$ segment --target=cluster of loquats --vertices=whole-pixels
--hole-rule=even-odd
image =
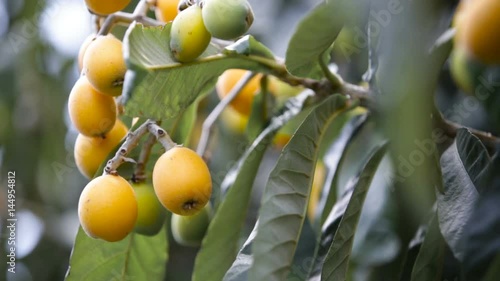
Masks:
[[[192,61],[199,57],[207,48],[210,42],[212,37],[225,40],[231,40],[243,35],[249,29],[253,22],[253,12],[250,5],[247,0],[204,0],[194,3],[187,1],[182,1],[178,3],[178,8],[179,12],[175,15],[169,10],[166,1],[158,1],[157,8],[165,12],[157,12],[157,17],[163,20],[171,19],[173,14],[171,30],[170,48],[173,56],[176,60],[183,63]]]
[[[106,163],[108,155],[127,137],[129,130],[119,118],[116,98],[121,96],[125,74],[127,70],[123,52],[122,42],[111,34],[103,35],[92,34],[82,44],[78,57],[78,64],[81,75],[73,87],[68,99],[68,108],[71,121],[79,133],[76,140],[74,151],[75,161],[80,172],[91,181],[86,185],[81,194],[78,205],[78,213],[81,226],[88,236],[110,242],[120,241],[132,232],[144,235],[156,235],[164,225],[167,210],[175,214],[172,223],[172,231],[176,240],[183,245],[199,245],[203,237],[211,217],[210,199],[212,190],[212,184],[210,172],[204,160],[191,149],[176,145],[164,146],[166,152],[159,157],[155,164],[151,179],[133,177],[130,181],[119,175],[116,169],[110,170],[105,169],[103,175],[95,177],[102,163]],[[121,10],[129,4],[130,0],[99,1],[85,0],[89,11],[97,15],[109,15]],[[156,2],[156,13],[159,20],[170,21],[176,17],[179,1],[161,1]],[[116,154],[121,157],[126,155]]]
[[[154,235],[158,233],[164,224],[167,209],[173,213],[172,230],[174,237],[181,245],[196,246],[200,244],[211,218],[211,210],[209,202],[212,190],[212,183],[209,170],[203,159],[190,149],[180,146],[174,146],[157,159],[153,170],[152,185],[144,182],[132,183],[115,173],[103,175],[95,178],[86,185],[79,199],[78,212],[81,225],[84,230],[90,237],[102,239],[109,242],[120,241],[133,231],[143,235]]]

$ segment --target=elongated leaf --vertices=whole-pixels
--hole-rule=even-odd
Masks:
[[[487,152],[485,148],[478,139],[465,129],[459,129],[455,142],[445,152],[441,158],[441,164],[443,173],[444,189],[444,194],[438,193],[437,202],[437,207],[440,229],[446,241],[457,259],[462,261],[464,252],[462,241],[464,228],[470,218],[478,196],[478,191],[476,187],[484,175],[490,160]]]
[[[380,163],[386,152],[387,144],[384,144],[375,150],[357,180],[355,180],[356,184],[344,214],[343,215],[330,248],[324,262],[321,277],[323,281],[334,280],[338,281],[346,280],[348,265],[355,233],[363,204],[371,182]]]
[[[500,155],[497,153],[493,159],[484,178],[481,182],[479,190],[481,190],[480,196],[474,209],[473,213],[464,229],[465,251],[463,263],[466,280],[484,280],[485,276],[500,252],[500,223],[500,172]],[[497,152],[500,148],[497,144]]]
[[[345,8],[345,0],[331,0],[333,1],[324,2],[315,7],[298,25],[288,45],[286,56],[286,68],[294,75],[303,77],[318,78],[322,77],[319,61],[322,54],[330,48],[340,32],[344,24]]]
[[[166,229],[164,228],[156,235],[152,237],[132,233],[121,241],[112,243],[94,239],[87,236],[84,231],[80,228],[78,232],[70,260],[70,265],[66,277],[66,281],[83,281],[106,280],[126,281],[135,280],[162,280],[164,276],[165,272],[168,249]]]
[[[430,222],[423,242],[421,246],[414,265],[411,276],[411,281],[428,280],[441,280],[445,250],[445,242],[440,232],[438,218],[435,215]]]
[[[299,113],[307,97],[311,94],[306,92],[292,99],[285,106],[283,113],[273,118],[270,125],[261,133],[246,151],[236,166],[231,169],[226,176],[222,184],[222,189],[227,190],[227,194],[218,208],[216,213],[210,225],[207,233],[203,241],[202,247],[196,258],[193,280],[214,281],[221,280],[226,272],[230,267],[236,257],[239,238],[244,222],[251,195],[252,186],[262,158],[266,150],[267,146],[271,143],[276,131],[280,128],[290,119]]]
[[[240,250],[235,260],[228,271],[226,273],[222,281],[248,281],[248,272],[251,266],[253,261],[252,249],[253,242],[255,238],[257,233],[257,229],[258,221],[257,221],[252,231]]]
[[[304,219],[313,175],[318,154],[318,150],[324,131],[337,115],[347,107],[347,101],[344,96],[334,95],[323,102],[312,111],[298,129],[284,149],[277,163],[270,176],[263,196],[256,236],[252,248],[254,257],[252,266],[249,273],[249,280],[283,280],[288,275]]]
[[[124,91],[124,98],[126,109],[126,114],[133,116],[142,116],[157,119],[164,119],[176,116],[193,102],[199,96],[213,89],[218,76],[225,70],[231,68],[239,68],[269,72],[269,65],[275,63],[273,59],[262,57],[263,46],[250,36],[243,40],[238,41],[235,47],[229,47],[223,55],[217,48],[210,46],[196,61],[182,64],[173,60],[169,46],[171,23],[161,27],[144,27],[140,25],[131,25],[124,40],[124,52],[129,70],[125,78]]]
[[[325,155],[324,161],[325,165],[328,169],[328,173],[325,180],[325,185],[322,190],[322,194],[318,203],[318,209],[323,211],[322,213],[318,212],[317,214],[321,218],[319,222],[320,226],[324,223],[327,217],[335,203],[336,197],[336,189],[337,177],[339,173],[339,165],[345,155],[346,148],[354,136],[355,137],[367,119],[367,115],[363,114],[355,117],[348,122],[342,130],[340,135],[331,146]]]

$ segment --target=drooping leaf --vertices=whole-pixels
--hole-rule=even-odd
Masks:
[[[207,233],[203,241],[202,247],[196,259],[193,280],[214,281],[221,280],[233,262],[237,254],[238,243],[245,218],[250,199],[252,187],[259,165],[268,145],[271,143],[276,131],[280,128],[290,119],[299,113],[303,105],[310,93],[306,92],[292,99],[287,103],[282,111],[283,113],[273,118],[270,124],[256,139],[240,159],[236,166],[229,171],[224,180],[221,189],[228,192],[219,206],[215,215],[209,226]],[[226,227],[231,224],[230,228]]]
[[[322,194],[318,203],[318,209],[323,211],[322,213],[318,212],[317,216],[320,216],[319,226],[322,226],[336,201],[336,181],[339,171],[338,167],[341,162],[342,157],[346,154],[344,152],[351,139],[355,136],[367,119],[367,115],[363,114],[355,117],[346,124],[341,133],[326,153],[324,159],[325,166],[328,168],[328,173],[325,180],[325,185],[322,190]]]
[[[223,281],[248,281],[248,272],[251,266],[253,261],[252,249],[253,242],[257,233],[256,228],[257,230],[258,221],[257,221],[252,231],[243,245],[239,252],[235,260],[229,269],[224,276]]]
[[[493,158],[486,174],[479,185],[481,192],[473,213],[465,227],[463,235],[464,239],[464,258],[462,262],[467,280],[482,280],[489,269],[497,257],[500,250],[500,221],[500,175],[498,172],[500,168],[500,158],[498,152]],[[497,145],[497,152],[500,147]]]
[[[167,119],[178,115],[180,111],[185,109],[199,96],[213,89],[218,76],[228,68],[239,68],[266,72],[270,72],[270,66],[275,63],[274,59],[262,57],[263,46],[250,36],[238,41],[236,46],[229,46],[225,53],[211,45],[196,61],[181,64],[172,59],[169,44],[171,23],[161,27],[146,27],[136,24],[130,26],[124,40],[124,52],[129,70],[126,75],[124,86],[124,100],[127,114],[133,116],[142,116],[157,119]]]
[[[437,207],[440,229],[446,241],[457,259],[462,261],[464,253],[462,239],[464,228],[472,214],[478,195],[478,189],[476,188],[487,170],[490,160],[487,151],[480,141],[466,129],[460,129],[453,144],[444,152],[441,158],[441,164],[443,173],[444,189],[444,194],[438,193],[437,200]]]
[[[282,152],[275,167],[272,171],[265,189],[259,214],[259,223],[257,227],[257,234],[252,245],[253,263],[249,273],[249,280],[283,280],[289,272],[305,216],[313,175],[318,154],[318,148],[325,130],[338,114],[348,107],[348,102],[344,96],[335,95],[325,100],[312,111],[298,129]]]
[[[106,242],[102,240],[98,240],[88,237],[83,230],[79,228],[74,247],[71,255],[69,267],[65,280],[72,281],[113,280],[119,281],[140,280],[162,280],[165,274],[168,248],[166,229],[165,226],[158,234],[152,237],[131,233],[124,239],[118,242]]]
[[[348,1],[340,0],[324,1],[316,7],[303,19],[299,23],[288,45],[286,56],[286,66],[289,72],[294,75],[302,77],[319,78],[323,76],[320,68],[319,61],[324,52],[330,48],[343,27],[346,13],[345,6]]]
[[[343,215],[325,259],[322,270],[321,277],[324,281],[335,280],[346,280],[348,267],[354,236],[365,198],[374,175],[387,150],[387,144],[383,144],[376,149],[366,164],[358,179],[354,180],[356,183],[344,214]]]
[[[411,281],[428,280],[441,280],[444,260],[445,248],[445,243],[443,237],[440,232],[438,219],[437,216],[433,216],[426,231],[425,237],[421,246],[414,264],[411,276]]]

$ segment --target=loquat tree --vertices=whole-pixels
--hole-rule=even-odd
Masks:
[[[69,97],[69,112],[75,128],[80,132],[74,152],[79,170],[91,180],[81,194],[78,210],[81,225],[70,260],[66,280],[165,280],[172,244],[196,248],[190,279],[196,281],[243,280],[258,281],[307,280],[495,280],[500,272],[499,214],[488,213],[500,199],[499,160],[500,139],[493,134],[465,126],[456,118],[448,121],[435,98],[446,75],[485,108],[491,123],[499,127],[499,70],[500,6],[497,0],[462,1],[458,10],[457,1],[365,0],[324,0],[298,20],[284,59],[277,56],[248,32],[257,19],[248,0],[140,0],[132,13],[119,12],[131,1],[84,1],[101,24],[82,46],[79,56],[81,75]],[[243,135],[242,149],[222,173],[213,173],[212,161],[223,148],[223,133],[213,129],[219,117],[235,135]],[[339,52],[354,54],[364,48],[370,51],[362,57],[366,73],[349,82],[344,75],[355,62],[339,63]],[[129,25],[123,39],[110,33],[116,24]],[[264,159],[277,151],[279,156],[266,174]],[[367,27],[354,38],[356,23],[364,19]],[[205,99],[217,94],[217,105],[207,105]],[[198,113],[199,107],[210,107],[208,117]],[[133,119],[129,130],[122,122]],[[147,16],[153,10],[157,19]]]

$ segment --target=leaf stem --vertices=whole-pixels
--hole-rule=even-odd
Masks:
[[[320,57],[319,60],[319,64],[325,76],[330,82],[333,88],[338,88],[342,87],[343,83],[343,79],[339,76],[331,72],[327,64],[328,55],[328,51],[324,51]]]
[[[199,142],[197,148],[197,154],[206,159],[205,156],[206,150],[208,146],[209,136],[211,135],[213,126],[215,122],[222,112],[230,103],[242,90],[246,85],[257,73],[249,72],[244,75],[233,88],[217,105],[208,116],[203,123],[202,127],[202,131]]]

